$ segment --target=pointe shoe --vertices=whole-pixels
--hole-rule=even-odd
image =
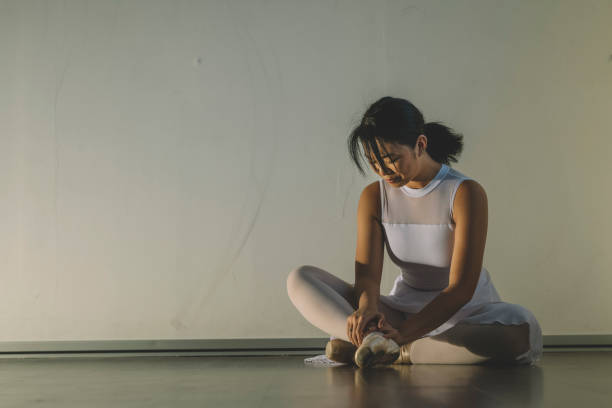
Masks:
[[[385,338],[382,332],[375,331],[368,334],[363,340],[361,344],[355,353],[354,358],[355,363],[361,368],[368,367],[377,364],[392,364],[400,355],[400,348],[394,340],[389,338]]]
[[[413,343],[408,343],[400,346],[400,352],[399,357],[391,364],[412,364],[411,360],[410,359],[410,347]]]
[[[329,359],[337,362],[350,364],[354,364],[354,355],[357,349],[355,345],[350,342],[345,341],[340,339],[331,339],[327,344],[325,350],[325,354]]]

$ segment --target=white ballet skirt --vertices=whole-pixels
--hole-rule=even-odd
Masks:
[[[455,326],[458,322],[473,324],[486,324],[499,323],[507,325],[519,325],[527,322],[530,327],[530,349],[516,359],[521,364],[535,364],[541,357],[543,349],[542,334],[540,326],[532,312],[520,305],[502,301],[491,279],[487,268],[482,268],[476,290],[471,300],[455,313],[451,318],[441,325],[422,337],[429,337],[437,335]],[[401,310],[407,314],[417,313],[439,294],[441,290],[430,291],[418,290],[407,285],[400,274],[395,281],[389,295],[380,295],[381,302],[397,310]]]

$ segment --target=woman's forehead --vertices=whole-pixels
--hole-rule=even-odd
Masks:
[[[382,146],[380,141],[376,141],[377,147],[380,155],[384,157],[388,154],[392,154],[394,153],[401,154],[401,146],[394,143],[386,142],[382,142]],[[373,146],[369,146],[370,154],[374,156],[374,153],[372,147]]]

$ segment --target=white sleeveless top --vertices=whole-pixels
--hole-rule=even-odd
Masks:
[[[395,309],[410,313],[417,313],[443,290],[448,286],[451,261],[454,244],[454,224],[452,220],[452,204],[457,190],[462,181],[470,178],[443,163],[438,173],[424,188],[416,189],[405,186],[393,187],[381,178],[380,185],[382,210],[381,215],[387,251],[393,263],[400,267],[400,274],[396,279],[388,296],[380,296],[380,301]],[[476,310],[484,303],[501,301],[487,270],[483,266],[473,298],[445,323],[425,336],[433,336],[450,328],[459,321]]]

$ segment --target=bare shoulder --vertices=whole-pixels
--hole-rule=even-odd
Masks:
[[[473,179],[465,179],[460,185],[457,191],[457,195],[460,191],[468,191],[471,193],[482,194],[486,195],[485,189],[484,188],[480,183]]]
[[[367,211],[362,211],[375,218],[380,219],[380,209],[381,205],[380,196],[380,184],[378,180],[367,185],[363,190],[361,194],[359,206]]]
[[[369,196],[370,198],[374,198],[379,199],[380,197],[380,181],[376,181],[369,184],[364,188],[363,192]]]
[[[457,223],[457,217],[473,214],[474,212],[486,214],[487,208],[487,197],[486,192],[483,186],[475,180],[471,179],[463,181],[459,186],[454,197],[453,208],[453,221]]]

